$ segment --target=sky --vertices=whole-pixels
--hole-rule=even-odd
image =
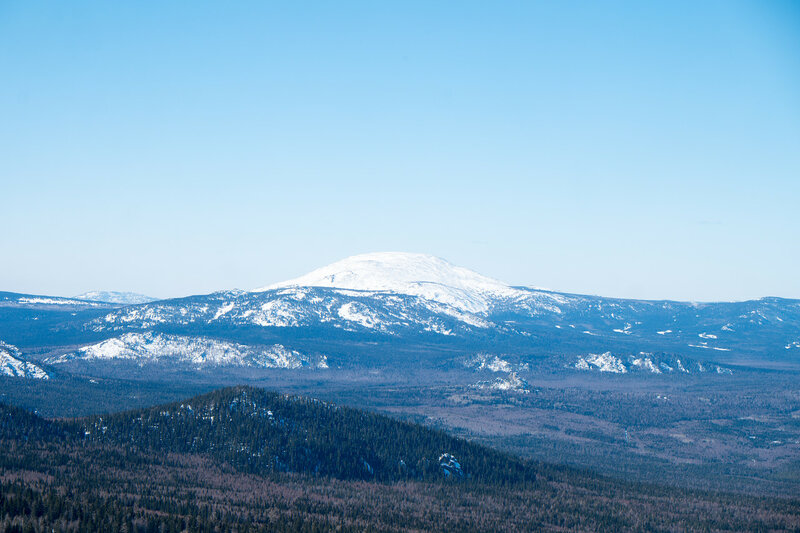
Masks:
[[[93,289],[134,291],[162,298],[234,288],[248,289],[291,278],[350,255],[376,251],[425,252],[513,284],[619,297],[705,301],[800,295],[800,3],[788,1],[552,2],[33,2],[0,0],[0,290],[69,296]]]

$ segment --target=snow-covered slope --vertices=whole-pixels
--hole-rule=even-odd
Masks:
[[[36,295],[5,292],[0,292],[0,307],[12,307],[34,309],[53,309],[70,310],[92,308],[108,308],[109,304],[93,301],[81,300],[73,298],[66,298],[55,296]]]
[[[687,374],[700,373],[732,374],[734,370],[712,363],[678,358],[674,356],[670,357],[656,355],[651,353],[641,352],[636,355],[616,356],[610,352],[605,352],[601,354],[590,354],[577,358],[574,368],[578,370],[591,370],[610,373],[623,374],[630,372],[642,372],[656,374],[683,373]]]
[[[174,363],[183,363],[200,367],[223,366],[244,366],[264,368],[300,368],[306,366],[321,368],[327,368],[326,356],[311,357],[278,344],[266,346],[251,346],[201,337],[192,337],[144,332],[146,333],[129,333],[95,344],[83,347],[74,352],[58,356],[49,362],[58,364],[76,360],[129,360],[141,364],[158,361]]]
[[[130,292],[108,291],[91,291],[73,297],[74,299],[118,304],[129,305],[149,303],[158,300],[142,294]]]
[[[40,367],[32,363],[23,360],[21,352],[17,347],[0,341],[0,375],[41,379],[49,379],[49,375]]]
[[[480,381],[474,385],[475,388],[487,390],[508,391],[522,393],[529,393],[528,385],[527,381],[519,377],[516,372],[509,372],[506,377],[498,377],[491,381]]]
[[[204,324],[211,328],[250,326],[262,328],[295,328],[318,327],[393,335],[404,333],[432,333],[438,335],[454,335],[467,329],[486,329],[494,326],[485,319],[449,306],[418,297],[385,292],[370,292],[314,287],[288,287],[260,292],[221,292],[205,296],[163,301],[113,310],[106,315],[93,320],[86,326],[93,331],[120,331],[131,328],[148,329],[156,326]]]
[[[298,278],[257,289],[253,292],[260,292],[287,287],[328,287],[361,291],[383,291],[416,296],[472,313],[486,313],[496,299],[522,297],[525,293],[504,283],[481,275],[468,269],[456,266],[442,259],[428,255],[415,253],[384,252],[364,254],[350,257],[313,271]]]

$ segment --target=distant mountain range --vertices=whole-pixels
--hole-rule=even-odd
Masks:
[[[224,366],[272,368],[345,368],[422,366],[463,368],[477,352],[498,356],[516,369],[576,372],[727,373],[738,365],[765,366],[796,364],[800,350],[800,301],[778,298],[716,303],[631,300],[561,293],[526,287],[513,287],[425,254],[375,253],[351,257],[314,271],[302,277],[250,291],[224,291],[210,294],[130,304],[148,297],[126,293],[87,293],[71,299],[0,292],[0,338],[52,365],[114,361],[184,365],[196,369]]]
[[[158,299],[141,294],[130,292],[106,291],[90,291],[73,297],[74,299],[119,304],[139,304],[152,302]]]

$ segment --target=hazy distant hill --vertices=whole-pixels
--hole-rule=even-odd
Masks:
[[[142,294],[130,292],[108,291],[91,291],[72,297],[76,299],[109,303],[130,305],[147,303],[158,300],[154,298]]]

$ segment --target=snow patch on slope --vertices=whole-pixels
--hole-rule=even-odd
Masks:
[[[601,354],[590,354],[585,357],[579,357],[574,367],[581,370],[589,370],[593,367],[602,372],[621,373],[626,373],[627,369],[620,359],[608,352]]]
[[[3,298],[3,301],[12,304],[16,304],[24,306],[38,306],[42,305],[49,306],[53,305],[58,306],[94,307],[104,307],[104,304],[97,302],[92,302],[66,298],[45,296],[13,296]]]
[[[658,374],[662,373],[660,369],[655,365],[652,359],[647,356],[652,354],[641,353],[639,357],[634,358],[631,360],[631,364],[640,369],[649,371],[649,372]]]
[[[358,302],[350,302],[341,306],[338,311],[338,316],[345,320],[357,323],[368,329],[375,329],[380,323],[380,319],[373,314],[368,307]]]
[[[587,371],[592,370],[603,372],[609,372],[621,374],[631,372],[644,372],[652,374],[676,373],[704,373],[733,374],[733,370],[713,363],[702,363],[698,361],[691,362],[664,356],[657,356],[651,353],[641,352],[637,355],[629,355],[622,357],[618,357],[608,352],[601,354],[592,354],[582,357],[578,357],[576,363],[573,365],[575,369]]]
[[[495,390],[521,393],[525,394],[529,393],[528,385],[527,381],[519,377],[516,372],[509,372],[505,378],[500,377],[490,381],[482,381],[475,384],[475,388],[487,390]]]
[[[216,312],[214,316],[211,320],[217,320],[221,317],[228,313],[233,309],[235,304],[231,302],[229,302],[220,307]]]
[[[91,345],[80,348],[75,352],[62,355],[53,359],[51,363],[63,363],[74,360],[126,360],[135,361],[141,364],[159,361],[186,363],[199,366],[241,366],[265,368],[300,368],[306,366],[321,368],[327,368],[327,360],[325,356],[311,358],[297,351],[288,349],[279,344],[268,346],[250,346],[202,337],[192,337],[147,332],[143,333],[129,333]]]
[[[72,297],[80,300],[129,305],[142,304],[156,301],[157,299],[142,294],[130,292],[110,291],[91,291]]]
[[[483,353],[479,353],[472,358],[466,361],[465,365],[476,370],[489,370],[493,372],[511,372],[512,368],[511,364],[497,356]]]
[[[51,377],[42,368],[30,362],[24,360],[20,351],[17,347],[0,341],[0,375],[38,379],[48,379]]]

